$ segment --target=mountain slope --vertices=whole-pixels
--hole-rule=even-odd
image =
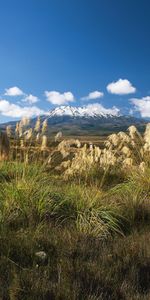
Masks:
[[[41,121],[47,119],[48,125],[49,134],[55,134],[59,131],[62,131],[64,135],[72,135],[76,136],[83,135],[99,135],[108,134],[112,132],[117,131],[126,130],[129,126],[134,124],[141,130],[142,130],[146,122],[145,120],[129,116],[124,116],[119,114],[119,110],[115,107],[111,109],[105,109],[99,105],[90,105],[82,107],[62,106],[56,108],[49,111],[47,115],[41,116]],[[33,128],[36,122],[37,118],[33,118],[30,123]],[[7,125],[10,124],[15,127],[16,122],[9,122]],[[3,128],[7,126],[4,124],[0,127]]]
[[[50,132],[55,133],[61,130],[64,134],[71,135],[91,135],[108,134],[114,131],[126,130],[130,125],[135,124],[141,131],[143,127],[146,122],[144,120],[136,118],[129,116],[124,116],[120,115],[118,109],[114,108],[109,110],[99,106],[88,105],[83,107],[61,106],[49,111],[47,118]],[[46,116],[41,117],[44,119]]]

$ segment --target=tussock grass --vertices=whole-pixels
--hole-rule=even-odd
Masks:
[[[0,169],[0,299],[57,299],[89,299],[118,300],[123,299],[148,300],[150,296],[150,287],[149,283],[150,275],[150,236],[149,232],[150,218],[150,206],[149,202],[150,192],[150,172],[148,168],[143,172],[134,171],[122,180],[115,179],[110,189],[109,183],[102,187],[97,183],[100,175],[96,174],[96,181],[80,181],[74,180],[66,181],[60,176],[51,173],[39,164],[27,164],[19,162],[1,162]],[[46,252],[46,260],[39,259],[35,253],[39,251]]]
[[[108,192],[110,199],[114,198],[116,202],[120,207],[125,217],[128,221],[130,223],[131,229],[133,225],[142,227],[141,226],[146,224],[150,224],[150,172],[148,168],[144,173],[141,173],[136,171],[132,173],[133,174],[129,176],[129,178],[126,182],[117,185]]]

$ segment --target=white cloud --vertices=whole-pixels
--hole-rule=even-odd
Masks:
[[[150,96],[147,96],[140,99],[141,98],[134,98],[130,99],[130,101],[134,106],[134,110],[139,112],[142,115],[140,116],[147,118],[145,117],[150,117]]]
[[[134,110],[132,109],[130,109],[129,112],[130,115],[133,115],[134,114]]]
[[[130,81],[126,79],[119,79],[118,81],[114,82],[111,83],[107,85],[107,91],[112,94],[120,95],[124,95],[134,93],[136,92],[136,88],[133,86],[132,85]]]
[[[36,116],[41,114],[45,114],[45,112],[37,107],[36,106],[28,107],[29,106],[22,107],[18,105],[10,103],[9,101],[5,100],[0,100],[0,113],[4,116],[6,116],[16,118],[21,118],[25,116],[31,117]]]
[[[25,102],[31,105],[39,101],[38,97],[35,96],[31,94],[29,95],[27,95],[23,100],[22,98],[22,102]]]
[[[81,100],[92,100],[100,98],[104,96],[104,93],[99,91],[94,91],[92,92],[91,92],[87,95],[89,96],[82,97]]]
[[[95,104],[88,104],[86,107],[87,110],[93,113],[100,113],[105,115],[108,114],[115,116],[118,116],[120,111],[117,107],[113,106],[112,108],[106,108],[102,105],[98,103],[93,103]]]
[[[20,96],[24,95],[24,92],[19,88],[15,86],[7,89],[5,89],[5,95],[8,96]]]
[[[54,91],[45,91],[45,95],[47,99],[47,101],[55,105],[60,105],[67,104],[69,102],[73,102],[75,100],[74,95],[70,92],[58,93],[60,92]]]

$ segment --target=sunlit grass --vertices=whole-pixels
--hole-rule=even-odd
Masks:
[[[41,133],[41,143],[35,145],[35,139],[33,132],[29,131],[31,140],[23,141],[27,144],[21,149],[19,137],[16,138],[17,146],[14,140],[9,159],[0,161],[0,298],[8,300],[37,299],[59,299],[118,300],[122,299],[150,300],[150,236],[149,232],[150,220],[150,171],[147,154],[141,170],[136,163],[141,160],[139,144],[136,150],[122,148],[122,139],[130,142],[139,139],[143,148],[144,139],[135,128],[131,127],[128,135],[123,133],[109,137],[110,149],[101,152],[98,148],[83,147],[78,149],[78,140],[65,141],[51,152],[47,145],[47,141]],[[122,169],[122,155],[120,160],[118,149],[127,150],[127,155],[132,155],[132,159],[135,165],[131,164]],[[61,163],[70,161],[69,166],[67,170],[60,168]],[[71,146],[74,142],[77,148],[73,151]],[[44,253],[44,260],[36,254]]]

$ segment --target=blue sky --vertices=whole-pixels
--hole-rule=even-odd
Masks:
[[[106,108],[118,107],[121,113],[129,113],[145,117],[150,117],[150,0],[144,0],[46,0],[1,0],[0,7],[0,122],[19,118],[28,114],[32,116],[43,113],[60,104],[78,106],[99,103]]]

